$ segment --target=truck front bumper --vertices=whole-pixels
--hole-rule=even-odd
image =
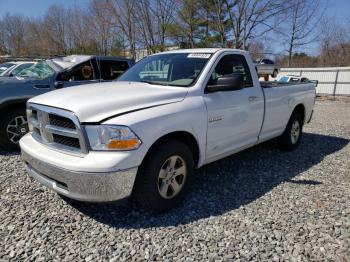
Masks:
[[[66,197],[81,201],[94,202],[105,202],[114,201],[126,198],[131,195],[138,168],[136,167],[122,170],[105,172],[92,172],[72,170],[52,164],[44,160],[40,156],[36,157],[35,153],[42,150],[36,150],[35,152],[31,152],[31,148],[24,146],[22,140],[21,147],[22,158],[29,176],[33,178],[43,185]],[[50,149],[41,149],[45,151]]]

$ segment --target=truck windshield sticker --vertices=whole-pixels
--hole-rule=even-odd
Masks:
[[[192,53],[188,55],[187,58],[209,58],[211,54],[205,53]]]

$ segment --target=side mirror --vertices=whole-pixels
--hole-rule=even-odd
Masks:
[[[63,88],[64,86],[63,82],[57,81],[55,82],[54,83],[54,88],[59,89]]]
[[[314,84],[314,87],[317,87],[318,85],[318,80],[310,80],[310,82]]]
[[[219,77],[215,82],[217,83],[213,84],[208,84],[206,89],[208,93],[223,91],[233,91],[240,90],[244,88],[244,83],[243,76],[242,74],[238,74],[236,75],[232,75]]]

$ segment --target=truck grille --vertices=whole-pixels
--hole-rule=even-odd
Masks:
[[[80,149],[80,145],[79,140],[78,138],[74,138],[62,136],[61,135],[53,134],[53,141],[56,143],[61,144],[66,146],[75,148]]]
[[[56,126],[66,128],[75,129],[75,125],[72,120],[57,115],[49,114],[49,116],[50,124]]]
[[[87,153],[87,148],[84,136],[81,129],[80,124],[76,116],[71,112],[65,110],[34,104],[29,104],[27,112],[29,125],[31,126],[33,137],[40,142],[53,148],[62,151],[69,152],[73,154],[82,155]]]

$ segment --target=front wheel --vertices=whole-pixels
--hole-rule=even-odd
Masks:
[[[285,130],[281,136],[279,138],[279,144],[282,149],[289,150],[293,150],[298,147],[299,144],[302,136],[302,131],[303,125],[302,116],[298,113],[293,113],[289,121]]]
[[[145,208],[159,212],[164,212],[180,204],[186,193],[190,179],[194,169],[194,162],[192,152],[186,145],[179,141],[174,140],[164,143],[149,153],[144,163],[140,167],[136,182],[135,194],[139,203]]]
[[[25,110],[21,109],[14,109],[14,110],[3,113],[4,115],[0,120],[0,147],[7,151],[18,150],[19,148],[19,141],[21,137],[25,135],[28,131],[28,125]]]

